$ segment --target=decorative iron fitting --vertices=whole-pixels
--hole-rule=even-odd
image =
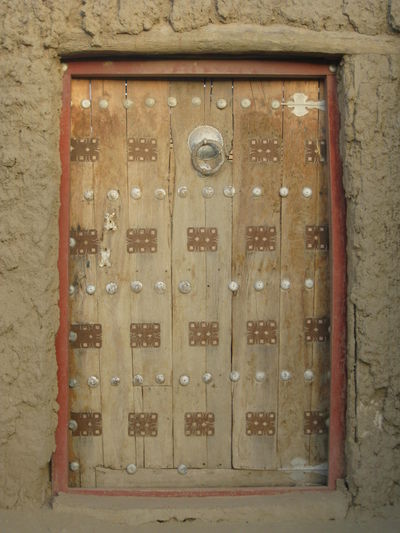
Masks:
[[[128,435],[136,437],[156,437],[158,433],[158,414],[156,413],[138,412],[140,413],[128,413]]]
[[[274,412],[246,412],[246,435],[251,436],[265,436],[263,435],[271,436],[275,435],[275,426],[276,416]]]
[[[185,413],[184,418],[185,423],[184,428],[185,436],[214,436],[215,432],[215,417],[214,413],[210,412],[191,412],[189,413]]]
[[[99,140],[95,138],[71,138],[70,157],[71,162],[94,162],[98,161],[99,157]]]
[[[153,162],[157,160],[157,139],[153,138],[128,138],[128,161],[138,161],[142,162],[147,161]]]
[[[187,230],[187,248],[189,252],[216,252],[218,245],[218,232],[217,228],[211,227],[212,228],[202,227],[188,227]]]
[[[319,434],[323,434],[327,432],[327,425],[325,420],[326,418],[326,413],[318,411],[304,411],[304,434],[309,435],[314,434],[318,435]]]
[[[102,345],[102,328],[101,324],[71,324],[70,338],[71,346],[73,349],[100,348]]]
[[[102,433],[102,417],[101,413],[95,412],[76,412],[78,413],[71,412],[71,419],[70,423],[75,421],[75,428],[73,431],[72,436],[100,436]]]
[[[130,346],[133,348],[160,348],[160,323],[131,323],[130,328]]]
[[[70,235],[70,251],[71,255],[75,255],[96,254],[98,250],[98,243],[97,230],[93,229],[84,229],[82,230],[71,230]]]
[[[299,117],[305,116],[310,111],[308,110],[317,109],[325,112],[325,100],[316,101],[308,100],[308,96],[302,93],[294,93],[291,98],[288,102],[282,102],[281,105],[286,106],[291,109],[293,114]]]
[[[202,321],[200,322],[189,322],[189,345],[192,346],[217,346],[219,343],[219,323],[215,321],[209,322]]]
[[[223,151],[224,144],[222,135],[217,129],[211,126],[204,125],[196,128],[191,132],[188,138],[188,144],[191,154],[193,167],[201,174],[205,176],[213,175],[220,169],[223,164],[225,159]]]

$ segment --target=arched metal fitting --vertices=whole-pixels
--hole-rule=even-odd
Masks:
[[[111,295],[115,294],[117,292],[118,288],[118,287],[117,283],[113,282],[111,282],[106,285],[106,292]]]
[[[99,384],[99,378],[93,375],[88,378],[87,383],[90,388],[96,388]]]
[[[139,187],[133,187],[130,192],[130,196],[134,199],[140,199],[142,195],[141,190]]]
[[[155,379],[156,383],[161,384],[165,383],[165,375],[161,373],[155,376]]]
[[[181,464],[177,466],[177,472],[181,475],[186,475],[188,471],[187,465]]]
[[[162,294],[166,292],[167,288],[166,284],[162,281],[157,281],[154,285],[154,289],[158,294]]]
[[[111,385],[114,386],[118,386],[120,383],[120,378],[117,376],[113,376],[110,381]]]
[[[184,294],[187,294],[191,292],[192,288],[191,283],[187,280],[182,280],[181,282],[180,280],[178,287],[180,292]]]
[[[212,382],[212,374],[208,372],[205,372],[202,377],[202,381],[207,384]]]
[[[232,371],[230,374],[230,380],[233,382],[238,382],[240,378],[240,373],[237,371]]]
[[[306,369],[304,373],[304,379],[309,382],[313,380],[314,378],[314,372],[310,369]]]
[[[232,198],[235,194],[236,192],[234,187],[230,185],[229,186],[225,186],[223,192],[225,197]]]
[[[314,283],[313,279],[309,278],[308,277],[305,281],[305,287],[309,289],[312,289],[314,287]]]
[[[80,466],[79,462],[73,461],[69,463],[69,466],[70,470],[74,472],[79,471],[80,467]]]
[[[137,466],[136,465],[132,463],[133,464],[128,464],[126,468],[127,473],[133,475],[131,474],[135,474],[137,470]]]
[[[133,378],[133,384],[136,385],[142,385],[144,383],[144,379],[142,375],[138,374],[136,374]]]
[[[186,186],[180,186],[177,191],[177,193],[179,197],[183,198],[187,197],[188,193],[188,187]]]
[[[266,378],[266,373],[263,371],[257,371],[255,377],[256,381],[259,382],[264,382]]]
[[[280,374],[281,380],[286,381],[290,380],[291,378],[292,377],[290,372],[286,370],[282,370]]]
[[[183,386],[187,386],[190,382],[190,377],[187,375],[181,375],[179,379],[179,383]]]
[[[231,281],[228,285],[228,288],[233,292],[237,292],[239,288],[239,284],[235,281]]]
[[[281,280],[281,284],[280,284],[282,289],[284,290],[288,290],[290,288],[291,284],[290,280],[286,278],[285,278]]]
[[[78,428],[78,424],[76,420],[71,419],[68,423],[68,428],[73,431],[76,431]]]
[[[204,125],[194,129],[189,136],[188,140],[188,144],[192,157],[192,164],[197,171],[203,175],[207,176],[215,174],[220,169],[224,162],[223,144],[223,138],[220,132],[212,126]]]
[[[119,194],[118,190],[114,189],[112,189],[107,192],[107,198],[110,200],[117,200],[119,198]]]
[[[142,291],[143,287],[143,285],[141,281],[135,280],[136,281],[132,281],[130,285],[133,292],[138,293]]]

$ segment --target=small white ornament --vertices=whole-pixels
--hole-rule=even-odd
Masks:
[[[95,285],[90,284],[88,285],[87,285],[86,289],[86,293],[89,295],[93,295],[95,293],[96,289]]]
[[[180,280],[178,287],[180,292],[184,294],[187,294],[191,292],[192,288],[191,283],[187,280],[182,280],[181,282]]]
[[[138,386],[143,384],[144,383],[144,379],[142,375],[138,374],[136,374],[133,378],[133,384]]]
[[[311,198],[312,196],[312,189],[308,187],[304,187],[302,190],[303,197],[306,198]]]
[[[182,199],[183,198],[187,197],[188,193],[188,187],[186,186],[180,186],[177,191],[178,197],[179,195]]]
[[[208,373],[204,373],[202,377],[202,381],[207,384],[212,382],[212,374],[207,372]]]
[[[261,280],[257,280],[254,284],[254,288],[256,291],[260,291],[264,289],[264,282]]]
[[[72,295],[70,296],[74,295],[75,291],[75,287],[74,285],[70,285],[69,288],[69,295]]]
[[[168,98],[167,102],[169,107],[175,107],[177,104],[177,99],[174,97],[168,97]]]
[[[241,100],[241,107],[245,109],[249,108],[251,105],[251,100],[246,98]]]
[[[76,332],[72,331],[70,331],[69,334],[69,341],[74,342],[76,341],[78,337]]]
[[[264,382],[266,378],[266,373],[263,371],[257,371],[255,377],[256,381],[259,382]]]
[[[138,187],[133,187],[130,192],[130,196],[134,199],[140,199],[142,195],[141,189]]]
[[[92,201],[94,198],[94,191],[92,190],[88,190],[84,191],[84,199],[88,201]]]
[[[186,475],[188,471],[187,465],[181,464],[177,467],[177,472],[181,475]]]
[[[69,388],[74,388],[76,387],[78,383],[76,379],[74,378],[70,378],[69,381]]]
[[[280,374],[281,380],[286,381],[290,380],[291,378],[291,373],[289,371],[285,370],[282,370]]]
[[[133,101],[129,99],[125,99],[123,104],[125,108],[125,109],[129,109],[133,104]]]
[[[279,100],[274,99],[273,101],[272,99],[271,105],[272,109],[279,109],[280,105],[280,104]]]
[[[131,475],[135,474],[137,470],[137,466],[136,465],[132,463],[133,464],[128,464],[126,468],[127,473]]]
[[[116,231],[117,227],[114,219],[116,215],[115,211],[111,213],[106,212],[104,216],[104,226],[103,226],[106,231]]]
[[[110,200],[117,200],[119,198],[119,194],[118,190],[112,189],[107,192],[107,198]]]
[[[284,290],[288,290],[290,288],[291,284],[289,279],[285,278],[281,280],[281,288]]]
[[[230,374],[230,380],[233,382],[238,382],[240,378],[240,373],[237,371],[232,371]]]
[[[111,385],[114,386],[118,386],[120,383],[120,378],[117,376],[113,376],[110,381]]]
[[[102,109],[107,109],[109,104],[107,103],[109,102],[105,99],[101,99],[99,102],[99,107]]]
[[[71,419],[70,421],[69,419],[68,427],[70,430],[75,431],[78,429],[78,424],[76,420]]]
[[[187,386],[189,384],[190,380],[189,376],[185,375],[181,375],[179,379],[179,383],[183,386]]]
[[[166,292],[167,288],[166,284],[162,281],[157,281],[154,285],[154,289],[158,294],[162,294]]]
[[[238,291],[239,287],[239,285],[236,281],[232,281],[228,284],[228,288],[233,292],[234,292]]]
[[[166,195],[166,191],[164,189],[160,188],[159,188],[155,190],[154,195],[156,199],[161,200],[165,199]]]
[[[335,73],[337,70],[337,66],[333,64],[330,64],[328,68],[330,72]]]
[[[71,237],[70,236],[69,242],[69,246],[70,248],[74,248],[76,246],[76,242],[75,238]]]
[[[118,287],[117,283],[113,282],[111,282],[106,285],[106,292],[111,295],[115,294],[117,292],[118,288]]]
[[[80,467],[79,463],[75,461],[71,462],[70,461],[69,466],[70,470],[74,472],[79,471]]]
[[[81,106],[83,109],[87,109],[90,108],[91,104],[90,100],[88,99],[83,99],[81,102]]]
[[[252,195],[255,197],[260,197],[262,195],[262,191],[263,192],[261,187],[254,187],[252,190]]]
[[[200,106],[201,104],[201,98],[199,97],[193,97],[192,100],[192,105],[196,106]]]
[[[314,376],[314,374],[312,370],[310,369],[306,369],[304,373],[304,379],[309,382],[313,380]]]
[[[221,110],[226,108],[227,107],[227,103],[226,100],[221,98],[222,99],[218,99],[216,103],[217,108]]]
[[[214,193],[214,188],[210,186],[207,186],[202,189],[202,196],[205,198],[209,198],[213,197]]]
[[[87,381],[87,383],[90,388],[94,388],[98,386],[99,384],[99,379],[95,376],[90,376]]]
[[[288,188],[286,187],[281,187],[279,193],[282,198],[283,196],[283,198],[288,196],[289,192]]]
[[[154,98],[148,97],[147,99],[146,97],[145,104],[146,106],[151,108],[152,107],[154,106],[156,102]]]
[[[143,287],[143,285],[141,281],[135,280],[136,281],[132,281],[130,285],[131,286],[131,290],[135,293],[139,293],[142,291]]]
[[[165,383],[165,378],[164,374],[157,374],[155,378],[156,383],[161,384]]]
[[[223,192],[226,197],[231,198],[235,195],[235,188],[232,186],[225,186]]]
[[[309,289],[312,289],[314,287],[314,283],[313,279],[309,278],[308,277],[305,281],[305,287]]]
[[[111,255],[111,251],[107,248],[100,251],[100,255],[101,257],[99,263],[99,268],[107,267],[111,267],[110,257]]]

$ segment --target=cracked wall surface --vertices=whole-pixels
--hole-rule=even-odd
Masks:
[[[59,58],[114,55],[223,54],[268,56],[281,53],[304,57],[343,58],[338,72],[341,119],[340,143],[347,205],[348,269],[348,373],[346,449],[346,479],[355,505],[371,509],[400,501],[400,279],[399,260],[400,198],[399,101],[400,65],[400,0],[321,0],[311,7],[307,0],[251,0],[244,2],[237,0],[66,0],[3,0],[0,5],[1,95],[0,122],[0,299],[2,303],[0,322],[0,506],[7,507],[44,503],[50,496],[49,462],[55,446],[54,433],[57,421],[57,388],[54,338],[58,327],[58,275],[57,271],[60,162],[58,146],[62,72]]]

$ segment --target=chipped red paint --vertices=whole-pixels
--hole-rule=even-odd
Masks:
[[[270,61],[258,60],[194,60],[172,60],[106,61],[102,60],[80,61],[69,61],[63,80],[63,104],[60,123],[60,148],[62,168],[60,195],[59,227],[60,231],[58,268],[60,289],[59,307],[60,311],[60,324],[56,340],[59,391],[57,400],[59,404],[58,423],[56,434],[56,450],[53,456],[53,493],[69,492],[73,494],[148,497],[200,497],[270,495],[292,492],[317,492],[335,490],[336,481],[344,476],[344,454],[346,387],[346,214],[339,149],[339,115],[335,75],[329,70],[328,65],[311,62]],[[330,411],[329,464],[328,486],[324,487],[270,487],[217,489],[147,490],[80,489],[68,487],[68,446],[67,435],[68,413],[68,265],[69,213],[69,179],[71,78],[91,78],[95,77],[104,78],[173,78],[186,77],[285,78],[320,79],[326,83],[327,99],[327,117],[331,210],[330,238],[331,248],[331,386]]]

